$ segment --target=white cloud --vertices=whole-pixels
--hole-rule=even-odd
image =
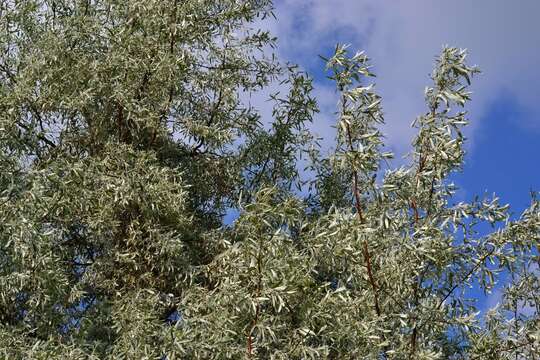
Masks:
[[[310,69],[323,65],[316,55],[326,51],[335,42],[352,42],[352,47],[366,50],[376,66],[378,88],[384,99],[387,125],[385,129],[389,144],[400,154],[408,149],[413,132],[408,126],[415,117],[425,111],[423,103],[423,89],[428,83],[434,57],[444,44],[470,49],[471,62],[479,65],[483,72],[473,84],[473,100],[469,107],[472,126],[468,136],[474,135],[474,126],[488,111],[490,105],[504,93],[515,97],[529,116],[522,124],[540,130],[540,96],[535,87],[540,81],[540,23],[536,18],[540,11],[540,1],[532,0],[513,2],[502,0],[457,0],[450,2],[427,0],[406,1],[376,0],[277,0],[276,5],[277,22],[267,24],[279,40],[278,50],[282,58],[290,60]],[[336,101],[331,90],[318,83],[317,95],[323,95],[324,109],[322,119],[330,116],[327,105]],[[321,120],[316,129],[327,133],[329,120]]]

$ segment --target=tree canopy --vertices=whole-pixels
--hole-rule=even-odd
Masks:
[[[540,202],[533,192],[530,207],[517,217],[495,197],[477,197],[471,202],[458,201],[450,176],[461,169],[465,157],[463,127],[469,122],[464,108],[470,99],[469,86],[478,69],[466,63],[466,51],[446,46],[437,58],[425,95],[426,111],[415,119],[411,154],[403,166],[393,167],[380,129],[384,121],[383,103],[374,86],[369,58],[340,44],[325,60],[329,78],[334,81],[339,98],[335,115],[337,134],[332,152],[322,151],[309,127],[318,109],[311,77],[296,66],[283,63],[272,54],[277,39],[256,27],[259,20],[273,14],[271,0],[0,0],[0,358],[17,359],[540,359],[540,282],[539,278]],[[280,81],[282,91],[271,95],[272,117],[264,118],[248,103],[249,95]],[[500,305],[481,313],[470,288],[487,293],[501,292]],[[229,224],[223,217],[237,211],[239,217]]]

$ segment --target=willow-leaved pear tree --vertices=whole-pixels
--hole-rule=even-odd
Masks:
[[[449,175],[461,169],[464,157],[462,127],[467,124],[466,113],[459,110],[470,100],[467,88],[477,69],[467,64],[465,51],[445,47],[436,62],[425,96],[427,110],[413,122],[417,132],[408,164],[391,170],[380,127],[384,120],[380,97],[375,92],[369,60],[363,53],[352,54],[342,45],[325,61],[340,98],[336,113],[337,136],[333,154],[323,155],[308,128],[317,110],[310,77],[293,66],[281,64],[271,53],[276,39],[254,25],[262,18],[273,15],[270,0],[0,0],[0,358],[10,359],[540,359],[540,291],[538,245],[540,241],[540,203],[535,197],[520,217],[510,217],[509,209],[494,198],[478,198],[469,203],[458,202]],[[263,120],[246,98],[277,80],[285,91],[271,95],[272,118]],[[479,312],[469,288],[500,294],[499,306]],[[240,213],[233,223],[224,222],[226,213]],[[310,170],[298,170],[310,158]],[[305,174],[312,177],[308,185],[300,180]]]

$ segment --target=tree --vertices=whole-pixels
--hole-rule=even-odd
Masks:
[[[360,359],[461,359],[538,358],[540,344],[539,313],[538,245],[540,238],[540,203],[533,194],[531,205],[519,218],[510,220],[509,209],[493,197],[455,203],[456,188],[447,177],[460,169],[464,157],[462,128],[467,122],[465,112],[454,111],[469,100],[467,88],[477,69],[467,65],[464,50],[444,47],[432,75],[433,85],[426,90],[426,112],[413,123],[418,131],[409,165],[395,169],[381,166],[388,157],[379,128],[383,120],[380,97],[374,92],[368,58],[362,52],[349,57],[347,47],[339,45],[326,64],[340,95],[335,153],[323,156],[307,127],[317,110],[310,77],[293,66],[280,64],[269,52],[276,42],[269,33],[250,28],[258,18],[272,15],[271,1],[259,0],[85,0],[0,1],[0,166],[0,353],[3,358],[250,359]],[[264,119],[243,99],[277,79],[288,92],[272,94],[273,119]],[[507,277],[501,306],[481,316],[465,290],[471,286],[490,292]],[[302,154],[311,159],[311,184],[301,182],[298,161]],[[241,214],[232,224],[224,223],[223,216],[234,209]],[[479,230],[486,222],[495,228],[490,234]]]

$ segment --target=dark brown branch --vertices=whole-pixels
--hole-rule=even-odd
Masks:
[[[364,239],[363,244],[363,254],[366,264],[368,275],[369,282],[372,288],[374,296],[374,306],[377,316],[381,316],[381,312],[378,299],[378,288],[373,274],[371,262],[371,257],[367,240]],[[364,223],[365,221],[362,210],[361,205],[359,186],[358,172],[353,165],[353,188],[352,190],[354,195],[355,201],[355,206],[356,210],[360,223]],[[346,125],[347,139],[349,145],[349,149],[353,154],[355,150],[352,139],[352,136],[349,124],[345,122]],[[346,105],[344,100],[343,107],[343,113],[345,113],[345,109]]]
[[[264,237],[260,236],[258,253],[257,256],[257,281],[255,294],[256,298],[256,308],[255,315],[253,319],[248,333],[247,334],[247,355],[251,360],[253,353],[253,337],[252,335],[259,321],[260,314],[261,310],[260,300],[259,299],[261,295],[262,291],[262,255],[263,255],[261,250],[263,238]],[[272,234],[269,241],[273,239],[274,235]]]
[[[417,171],[415,176],[417,184],[417,188],[420,184],[420,174],[424,169],[427,157],[424,153],[425,151],[423,147],[421,147],[419,157],[419,163]],[[416,279],[415,286],[413,290],[413,302],[416,309],[419,303],[419,293],[423,280],[424,273],[427,268],[427,266],[421,275]],[[415,323],[412,330],[410,344],[411,348],[410,359],[413,359],[416,352],[417,344],[418,332],[418,328]],[[418,206],[416,202],[414,197],[410,200],[410,205],[413,210],[414,214],[414,219],[413,228],[417,226],[420,220]],[[413,321],[415,321],[415,317],[413,317]],[[431,195],[430,197],[430,203],[431,201]],[[431,113],[434,114],[434,111]]]
[[[440,301],[436,309],[440,309],[444,303],[459,286],[462,285],[462,282],[467,280],[484,262],[485,260],[495,252],[495,247],[491,250],[480,259],[474,267],[470,269],[462,279],[454,284],[454,285],[443,297]]]
[[[485,260],[495,252],[496,248],[494,248],[486,254],[480,258],[476,265],[467,272],[460,280],[456,282],[454,286],[446,292],[446,293],[442,298],[435,309],[437,310],[441,309],[441,308],[444,303],[452,294],[459,286],[463,284],[463,281],[465,281],[483,264]],[[433,315],[425,322],[415,327],[418,331],[425,325],[432,322],[434,315]],[[415,349],[415,345],[411,350],[411,359],[414,354],[413,350]],[[412,341],[410,345],[413,345]]]
[[[123,108],[120,103],[117,103],[117,115],[116,113],[117,126],[119,141],[123,141],[124,139],[124,121]]]
[[[221,105],[223,99],[222,90],[223,89],[220,89],[218,95],[218,99],[216,103],[214,105],[211,111],[210,116],[206,123],[207,127],[212,125],[215,119],[217,113]],[[192,148],[191,152],[192,154],[196,154],[200,148],[204,145],[205,141],[204,138],[201,138],[196,145]]]
[[[53,142],[47,138],[42,134],[38,134],[40,133],[36,134],[35,135],[38,139],[42,141],[52,148],[56,148],[57,145]],[[17,125],[27,131],[31,133],[31,129],[26,125],[22,123],[18,122],[17,121]]]

